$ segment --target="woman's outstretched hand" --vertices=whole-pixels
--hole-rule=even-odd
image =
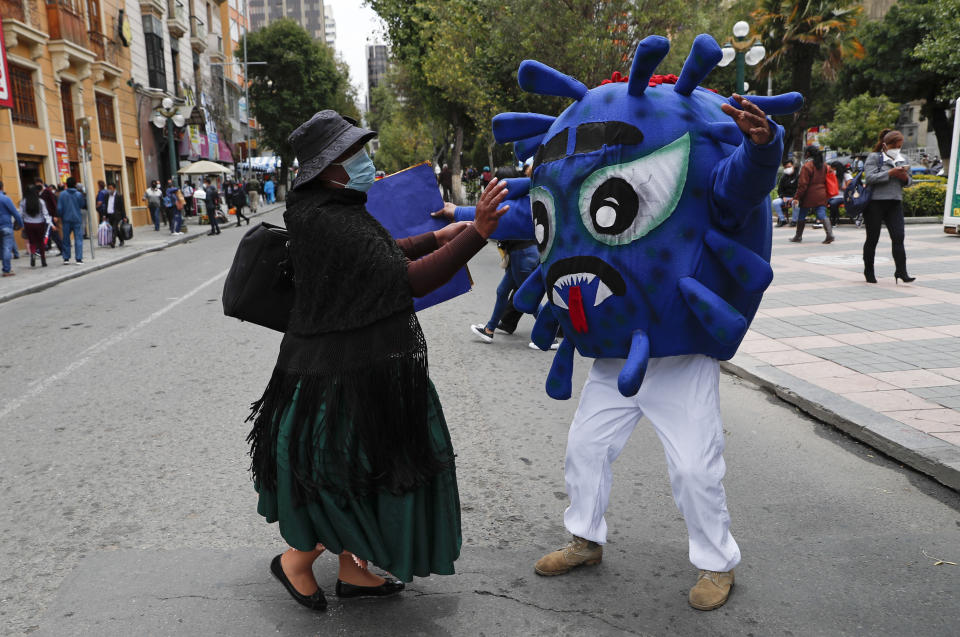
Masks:
[[[508,195],[507,182],[494,178],[487,186],[481,195],[476,208],[474,225],[482,237],[487,238],[496,230],[499,220],[509,209],[509,204],[498,209],[498,207]]]
[[[448,243],[458,235],[469,227],[473,223],[468,221],[462,221],[453,223],[433,232],[435,236],[439,247],[441,247]]]

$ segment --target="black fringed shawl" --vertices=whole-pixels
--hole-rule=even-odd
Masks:
[[[453,465],[453,453],[449,439],[432,440],[428,423],[429,387],[426,343],[415,314],[407,273],[407,259],[388,232],[365,209],[366,194],[351,190],[312,189],[291,195],[285,215],[295,276],[296,296],[288,332],[284,337],[274,373],[262,398],[254,404],[249,418],[254,424],[249,436],[252,474],[258,488],[276,489],[278,430],[284,416],[294,419],[289,438],[289,456],[295,479],[295,494],[300,500],[313,499],[322,491],[339,496],[360,497],[382,489],[399,494],[426,484],[437,473]],[[294,413],[286,414],[296,395]]]

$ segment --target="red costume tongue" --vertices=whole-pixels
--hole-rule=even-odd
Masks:
[[[568,302],[569,314],[573,328],[576,332],[585,333],[589,330],[583,306],[583,300],[580,286],[572,286],[569,290]]]

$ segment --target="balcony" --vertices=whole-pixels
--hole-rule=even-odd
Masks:
[[[25,6],[21,0],[0,0],[0,13],[3,17],[3,34],[6,47],[9,50],[19,45],[26,47],[30,50],[31,59],[36,60],[43,56],[43,48],[49,38],[47,34],[40,30],[41,22],[37,7],[30,5]]]
[[[225,59],[223,44],[223,39],[221,35],[216,33],[208,33],[209,51],[209,57],[211,62],[223,63]]]
[[[196,16],[190,16],[190,39],[192,49],[198,54],[203,52],[208,47],[207,36],[207,31],[205,23]]]
[[[156,18],[162,19],[167,10],[167,4],[168,0],[139,0],[141,13],[154,15]]]
[[[88,35],[95,58],[92,70],[95,83],[102,83],[115,90],[124,72],[119,66],[119,45],[113,40],[98,32],[90,31]]]
[[[74,10],[69,0],[54,0],[46,4],[50,40],[65,40],[86,49],[90,47],[86,24],[83,16]]]
[[[175,38],[179,38],[185,35],[189,29],[189,24],[187,12],[185,6],[181,0],[169,0],[168,6],[167,23],[168,30],[171,36]]]

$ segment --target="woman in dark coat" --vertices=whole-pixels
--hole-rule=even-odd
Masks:
[[[326,549],[340,556],[336,595],[345,597],[390,595],[403,590],[403,583],[373,574],[365,568],[369,560],[403,581],[433,573],[452,575],[461,544],[460,515],[452,445],[437,395],[428,376],[426,344],[413,308],[413,299],[442,285],[484,246],[506,208],[496,210],[507,194],[504,183],[492,182],[481,198],[474,223],[453,224],[438,231],[396,240],[365,210],[366,191],[374,180],[375,168],[362,148],[375,134],[329,110],[318,113],[289,137],[301,166],[285,209],[296,292],[294,306],[273,375],[262,398],[254,405],[250,435],[253,479],[259,495],[258,511],[270,522],[279,521],[280,533],[292,548],[274,558],[270,569],[299,603],[321,611],[327,604],[312,572],[313,561]]]
[[[834,241],[831,222],[827,217],[826,208],[828,201],[826,186],[826,177],[828,168],[825,164],[822,154],[819,148],[815,146],[808,146],[805,150],[804,155],[805,161],[801,167],[798,185],[795,197],[799,204],[799,215],[795,235],[789,241],[796,242],[802,241],[802,236],[805,226],[805,218],[808,213],[813,212],[823,225],[826,235],[823,243],[828,244]]]

